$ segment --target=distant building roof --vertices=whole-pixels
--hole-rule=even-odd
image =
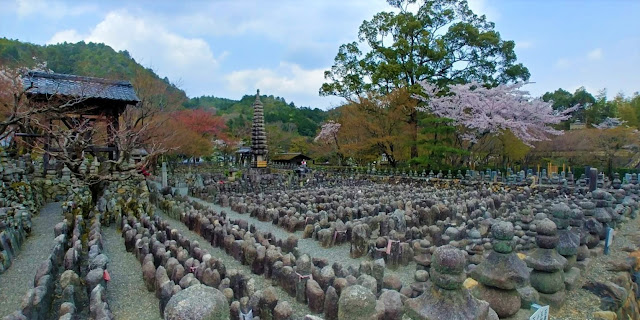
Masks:
[[[251,153],[251,147],[243,147],[239,148],[236,152],[237,153],[242,153],[240,154],[247,153]]]
[[[299,157],[303,159],[310,160],[311,158],[301,153],[280,153],[273,155],[271,158],[272,161],[289,161],[297,157]]]
[[[136,94],[132,85],[129,81],[123,81],[73,75],[41,72],[37,71],[29,71],[22,79],[24,88],[33,87],[27,91],[32,95],[54,95],[58,94],[64,96],[78,98],[90,98],[112,100],[135,104],[140,101]]]

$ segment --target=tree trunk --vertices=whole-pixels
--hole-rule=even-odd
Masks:
[[[411,134],[410,139],[411,137],[410,158],[414,158],[418,157],[417,141],[418,139],[418,111],[414,108],[411,112],[409,118],[408,124],[410,125]]]
[[[394,168],[398,167],[397,166],[397,162],[394,157],[387,154],[387,158],[389,162],[390,165]]]
[[[88,186],[91,192],[92,198],[92,205],[96,205],[99,198],[104,192],[107,183],[104,181],[100,181],[98,182],[92,183]]]

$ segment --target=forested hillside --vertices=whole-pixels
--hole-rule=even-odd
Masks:
[[[11,67],[31,67],[37,62],[46,62],[48,68],[57,73],[72,74],[113,79],[128,79],[137,87],[154,87],[154,93],[165,95],[167,99],[179,105],[188,98],[182,90],[171,84],[168,78],[161,79],[152,69],[143,67],[132,58],[127,51],[117,52],[107,45],[100,43],[91,43],[79,42],[74,44],[68,43],[42,46],[4,38],[0,38],[0,65]]]
[[[326,118],[326,112],[317,108],[301,107],[296,107],[293,102],[287,103],[284,98],[271,95],[261,95],[261,100],[264,105],[265,123],[270,124],[279,125],[283,130],[296,132],[302,136],[311,137],[315,135],[320,125]],[[201,108],[214,110],[217,115],[224,116],[227,120],[227,126],[234,131],[241,131],[250,128],[250,124],[252,117],[252,111],[251,107],[255,99],[255,95],[245,95],[239,100],[234,100],[209,96],[205,96],[193,98],[185,103],[185,107],[190,108]]]
[[[117,52],[105,44],[79,42],[74,44],[70,43],[43,46],[0,37],[0,65],[11,68],[20,67],[33,68],[37,62],[46,62],[48,68],[54,72],[115,79],[125,79],[131,81],[144,104],[165,111],[176,111],[182,109],[204,109],[224,118],[226,125],[227,135],[237,141],[241,140],[250,141],[252,113],[251,107],[255,99],[255,94],[244,95],[240,100],[235,100],[210,96],[204,96],[189,99],[181,89],[172,84],[168,78],[161,79],[152,69],[143,67],[132,58],[127,51]],[[327,116],[325,111],[315,108],[304,107],[298,108],[292,102],[288,103],[284,98],[270,95],[262,95],[261,99],[264,105],[265,120],[272,150],[285,152],[294,151],[307,151],[311,139]]]

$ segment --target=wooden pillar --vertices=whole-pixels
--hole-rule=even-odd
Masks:
[[[46,134],[45,141],[45,145],[44,147],[45,151],[43,157],[43,167],[44,173],[42,174],[46,174],[46,173],[49,168],[49,162],[50,156],[49,152],[50,148],[50,141],[51,137],[50,134],[52,131],[52,121],[50,118],[48,121],[49,132]]]
[[[109,155],[109,160],[115,161],[115,160],[119,159],[120,155],[119,151],[116,147],[116,143],[113,143],[114,139],[118,133],[119,129],[119,114],[117,110],[116,112],[109,117],[107,117],[108,121],[107,129],[108,141],[109,141],[108,145],[109,149],[108,153]]]
[[[119,132],[120,127],[119,120],[119,116],[120,115],[116,114],[113,119],[113,127],[115,130],[115,132],[113,132],[114,136],[118,134]],[[116,149],[113,151],[112,151],[114,155],[114,159],[112,160],[116,160],[120,158],[120,151],[116,144],[114,143],[113,142],[112,147]]]

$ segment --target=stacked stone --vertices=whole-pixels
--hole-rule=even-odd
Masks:
[[[47,315],[51,314],[50,306],[56,294],[55,283],[58,275],[63,266],[62,262],[64,257],[65,248],[69,234],[69,228],[61,228],[60,233],[56,232],[56,236],[54,240],[55,244],[48,258],[42,262],[36,271],[33,283],[33,288],[29,289],[23,298],[20,310],[15,311],[14,313],[5,317],[4,319],[48,319]]]
[[[267,139],[266,132],[264,126],[264,122],[263,105],[260,99],[260,93],[258,89],[255,101],[253,105],[253,118],[251,144],[251,150],[253,157],[253,167],[256,167],[257,165],[256,161],[261,161],[266,160],[267,152]]]
[[[244,264],[252,265],[252,271],[257,274],[263,273],[265,277],[270,278],[288,293],[302,303],[307,303],[311,311],[318,313],[325,312],[327,319],[336,319],[338,310],[338,298],[348,283],[365,285],[373,292],[378,292],[378,283],[382,284],[384,277],[384,259],[375,263],[365,262],[369,265],[368,272],[363,272],[358,280],[353,276],[354,272],[336,264],[330,267],[325,259],[312,258],[305,254],[296,257],[291,253],[283,255],[284,247],[288,247],[288,251],[297,252],[297,237],[282,241],[256,230],[244,220],[228,220],[223,216],[206,210],[206,217],[200,209],[189,208],[180,215],[180,220],[190,229],[201,235],[215,247],[224,247],[228,254]],[[263,301],[266,293],[259,290],[255,292],[256,299],[251,295],[244,301],[245,297],[239,297],[236,293],[242,294],[245,290],[234,288],[234,277],[227,271],[227,277],[231,280],[228,288],[233,288],[230,299],[238,299],[231,304],[232,319],[236,319],[235,315],[242,316],[252,312],[254,316],[259,314],[267,319],[273,317],[285,319],[290,315],[287,305],[268,304]],[[129,237],[125,233],[125,243],[130,242]],[[174,206],[181,207],[182,203],[174,203]],[[261,254],[261,248],[268,248]],[[180,268],[177,260],[175,268]],[[257,263],[262,268],[255,268]],[[150,270],[155,267],[151,263]],[[205,279],[200,279],[206,284]]]
[[[430,266],[431,262],[431,254],[430,247],[431,249],[431,244],[428,240],[424,239],[423,240],[415,241],[413,242],[414,260],[416,263],[416,270],[428,270]]]
[[[122,220],[122,230],[127,251],[133,252],[142,265],[142,276],[148,291],[154,291],[159,300],[159,306],[161,314],[165,313],[165,308],[172,297],[182,290],[192,286],[202,284],[220,289],[228,300],[234,298],[234,290],[245,289],[241,286],[233,286],[232,277],[238,278],[238,272],[231,270],[227,271],[223,263],[212,257],[204,250],[200,248],[197,241],[191,242],[185,238],[175,229],[171,229],[169,225],[158,217],[152,219],[147,216],[142,216],[139,221],[132,215]]]
[[[402,320],[404,313],[404,308],[402,300],[403,298],[401,294],[397,291],[393,290],[384,290],[381,294],[377,302],[376,308],[377,310],[378,319],[393,320]]]
[[[576,259],[575,266],[582,271],[580,272],[585,272],[590,262],[590,257],[589,249],[587,245],[587,238],[590,234],[586,231],[585,224],[586,220],[583,212],[585,212],[581,208],[581,202],[578,202],[578,206],[574,204],[574,206],[572,210],[573,212],[571,217],[569,223],[572,229],[573,233],[578,235],[579,239],[579,243],[578,247],[576,251]]]
[[[525,263],[521,260],[513,250],[514,229],[512,223],[502,221],[493,225],[491,231],[494,239],[493,248],[485,260],[481,263],[471,272],[470,276],[480,283],[473,290],[474,296],[480,299],[487,301],[493,310],[502,318],[508,317],[517,313],[521,306],[521,297],[516,289],[525,285],[529,279],[529,272]]]
[[[88,241],[87,245],[89,248],[88,259],[89,257],[89,271],[85,277],[85,281],[90,299],[89,304],[91,319],[108,319],[113,318],[107,300],[106,283],[108,271],[107,270],[108,259],[106,255],[101,252],[103,248],[101,231],[100,214],[96,213],[92,221],[88,235]],[[69,313],[68,319],[73,319],[73,313]],[[61,306],[61,313],[64,306]]]
[[[367,224],[359,223],[354,226],[352,230],[351,237],[351,241],[350,256],[353,258],[357,258],[361,257],[367,253],[369,248],[369,240],[371,233],[370,228]]]
[[[580,237],[581,231],[579,228],[571,226],[572,220],[574,225],[579,224],[582,219],[576,219],[576,214],[566,203],[560,203],[553,206],[552,209],[553,220],[558,229],[559,242],[556,248],[557,252],[567,260],[564,270],[565,282],[565,286],[567,290],[573,290],[576,286],[578,280],[581,274],[580,269],[576,267],[578,249],[580,245]]]
[[[311,274],[312,264],[311,259],[308,255],[304,254],[300,258],[296,260],[296,265],[294,269],[295,275],[294,279],[295,291],[296,300],[301,303],[307,303],[307,284],[310,279],[311,281]]]
[[[4,208],[0,208],[0,275],[9,268],[23,243],[26,237],[31,232],[31,213],[25,208],[21,206],[13,206],[15,207]]]
[[[594,202],[584,199],[584,201],[580,201],[579,204],[585,217],[584,227],[581,236],[581,246],[584,245],[589,249],[593,249],[599,244],[600,240],[600,236],[604,228],[602,224],[597,220],[595,216],[596,210],[595,211],[596,205]],[[585,259],[588,257],[584,257]]]
[[[346,288],[339,297],[338,306],[338,320],[364,320],[377,319],[376,312],[376,299],[371,290],[359,285],[353,285]]]
[[[463,289],[463,283],[466,278],[464,268],[466,264],[466,260],[462,251],[448,245],[437,248],[432,257],[431,284],[420,297],[405,300],[405,316],[411,319],[431,320],[442,319],[460,320],[465,319],[499,319],[497,315],[487,302],[474,298],[467,289]]]
[[[519,218],[514,223],[516,227],[520,227],[524,233],[522,238],[527,242],[523,245],[523,249],[527,250],[536,246],[534,241],[536,233],[534,230],[531,230],[531,223],[534,219],[533,213],[531,209],[523,209],[515,216]]]
[[[638,201],[637,192],[638,194],[637,186],[629,183],[623,185],[622,189],[625,193],[625,197],[623,198],[621,203],[626,206],[630,209],[629,217],[634,220],[637,216],[640,204]]]
[[[606,227],[615,227],[616,223],[620,221],[621,216],[615,213],[612,207],[613,202],[614,198],[610,193],[600,189],[598,189],[592,192],[592,197],[596,205],[595,212],[595,217],[604,227],[602,232],[600,235],[600,240],[604,240],[606,236]]]
[[[225,319],[230,319],[231,315],[229,306],[224,295],[218,290],[204,285],[198,284],[189,287],[172,296],[167,304],[164,315],[164,319],[169,320],[179,320],[193,318],[195,314],[200,319],[222,320]]]
[[[481,234],[475,227],[467,231],[467,238],[469,238],[469,242],[465,249],[469,254],[467,258],[471,264],[477,265],[481,263],[484,258],[484,247]]]
[[[546,218],[537,223],[536,228],[537,235],[536,242],[538,246],[525,260],[528,266],[533,269],[530,275],[530,282],[532,287],[537,290],[540,296],[540,302],[555,308],[561,307],[565,303],[566,294],[564,280],[564,268],[568,261],[555,250],[559,240],[557,228],[554,222]]]
[[[409,286],[405,285],[399,290],[402,294],[409,298],[414,298],[419,296],[424,293],[427,288],[429,288],[430,284],[429,279],[429,275],[428,271],[424,270],[417,270],[414,274],[414,281],[416,281]]]

